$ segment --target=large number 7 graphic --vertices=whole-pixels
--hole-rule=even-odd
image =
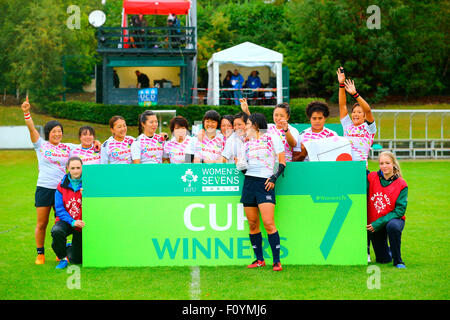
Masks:
[[[340,195],[342,196],[330,198],[318,196],[312,196],[313,202],[318,203],[324,203],[339,202],[335,212],[322,241],[320,247],[323,256],[326,260],[335,242],[342,227],[350,209],[352,205],[352,200],[346,195]]]

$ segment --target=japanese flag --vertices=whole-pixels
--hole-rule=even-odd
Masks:
[[[311,140],[304,143],[310,161],[352,161],[351,152],[351,144],[349,140],[343,137],[337,136],[316,140]]]

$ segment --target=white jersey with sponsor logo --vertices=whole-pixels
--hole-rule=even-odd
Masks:
[[[70,153],[70,157],[76,156],[80,158],[82,161],[83,165],[100,164],[100,151],[96,151],[94,145],[88,148],[83,148],[81,144],[77,145],[76,145],[74,149],[72,149]]]
[[[142,133],[132,144],[131,149],[132,160],[140,160],[140,163],[162,163],[164,148],[165,141],[164,137],[158,134],[154,134],[153,137],[149,137]]]
[[[221,162],[221,156],[224,146],[224,140],[222,135],[215,134],[217,135],[212,139],[210,139],[205,135],[202,141],[197,140],[195,147],[195,152],[194,157],[199,159],[203,162]]]
[[[66,165],[69,158],[71,150],[75,145],[68,143],[60,143],[56,146],[45,140],[40,137],[33,145],[37,155],[39,172],[37,183],[38,186],[50,189],[55,189],[66,173]]]
[[[245,175],[264,178],[268,178],[274,174],[275,166],[278,159],[277,155],[285,151],[284,147],[279,137],[267,133],[262,135],[259,139],[254,138],[244,143],[244,153],[248,164],[248,168]]]
[[[182,142],[178,142],[174,136],[170,141],[165,143],[164,149],[164,153],[163,157],[169,159],[171,163],[186,163],[186,155],[194,155],[194,146],[196,139],[187,135]]]
[[[347,116],[341,119],[341,123],[343,127],[344,135],[351,143],[352,153],[352,157],[353,161],[367,161],[376,131],[376,127],[375,120],[373,123],[369,124],[366,122],[358,126],[354,125],[348,114]]]
[[[101,149],[101,164],[128,164],[132,163],[131,152],[131,146],[135,139],[130,136],[125,136],[124,141],[118,141],[112,137],[111,137],[104,142]]]
[[[278,136],[282,143],[284,147],[285,151],[286,162],[292,162],[293,153],[293,149],[288,143],[286,138],[286,134],[283,129],[277,129],[275,124],[269,124],[268,127],[267,133],[268,133],[274,136]],[[298,141],[298,139],[299,133],[297,129],[290,125],[288,125],[288,129],[296,141]]]

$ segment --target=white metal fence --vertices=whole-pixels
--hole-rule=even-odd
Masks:
[[[435,159],[442,158],[450,158],[450,128],[445,126],[445,118],[450,115],[450,110],[445,109],[439,110],[392,110],[387,109],[383,110],[372,110],[377,126],[377,133],[374,140],[374,144],[382,145],[382,149],[371,148],[371,158],[376,157],[381,151],[391,151],[399,158],[409,158],[413,159],[422,158],[431,158]],[[398,124],[400,116],[409,118],[409,137],[404,137],[398,138]],[[393,138],[382,137],[387,127],[382,124],[387,121],[389,122],[393,121]],[[413,126],[413,120],[418,118],[422,121],[424,116],[424,127],[419,130],[424,129],[424,134],[418,137],[419,126]],[[430,127],[437,133],[437,126],[440,126],[440,136],[431,137],[429,131]],[[439,117],[440,123],[435,119],[430,122],[430,116]]]

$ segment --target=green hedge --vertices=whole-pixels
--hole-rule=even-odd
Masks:
[[[67,102],[54,102],[39,106],[40,111],[55,117],[102,124],[108,124],[109,120],[112,116],[119,115],[123,116],[129,125],[136,125],[139,114],[148,109],[152,110],[176,110],[177,115],[181,115],[187,119],[191,125],[196,121],[201,121],[206,111],[213,109],[219,112],[222,116],[228,114],[233,115],[241,111],[240,106],[210,106],[200,105],[178,106],[166,106],[160,105],[152,107],[96,104],[91,102],[69,101]],[[306,107],[308,103],[314,100],[324,100],[311,98],[291,99],[291,123],[304,123],[308,122],[305,112]],[[257,112],[263,113],[269,123],[273,121],[273,107],[268,107],[249,106],[252,113]]]

